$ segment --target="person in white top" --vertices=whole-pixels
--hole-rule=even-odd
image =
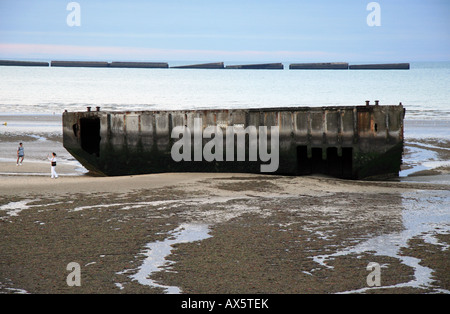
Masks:
[[[51,163],[51,178],[54,179],[58,178],[58,176],[56,172],[56,155],[53,151],[52,156],[47,156]]]

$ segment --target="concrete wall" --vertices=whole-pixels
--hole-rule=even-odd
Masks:
[[[108,66],[115,68],[169,68],[168,63],[160,62],[111,62]]]
[[[349,69],[356,70],[360,69],[371,70],[409,70],[410,68],[410,64],[408,63],[396,63],[394,64],[371,64],[355,65],[351,65],[350,64]]]
[[[226,69],[262,69],[279,70],[284,69],[284,67],[282,63],[268,63],[266,64],[256,64],[236,65],[230,65],[226,66]]]
[[[346,70],[349,68],[349,64],[344,62],[336,62],[332,63],[300,63],[290,64],[289,69],[295,70],[300,69],[306,70],[307,69],[333,69],[333,70],[337,69],[341,69]]]
[[[33,66],[48,67],[49,65],[49,63],[47,62],[43,62],[25,61],[5,60],[0,60],[0,66]]]
[[[313,171],[332,173],[338,167],[336,176],[358,178],[387,173],[398,173],[400,165],[403,141],[403,123],[404,111],[402,106],[365,106],[309,108],[279,108],[235,110],[165,111],[121,112],[105,112],[97,111],[73,113],[66,112],[63,116],[64,146],[83,164],[89,169],[111,175],[175,171],[193,171],[258,172],[262,161],[252,162],[174,162],[170,155],[172,146],[176,140],[171,138],[172,130],[178,126],[188,126],[191,131],[195,129],[194,118],[201,118],[202,130],[209,126],[218,126],[223,130],[225,146],[225,133],[228,126],[242,127],[255,126],[257,131],[259,126],[279,126],[279,141],[280,163],[277,173],[294,175]],[[80,128],[82,119],[98,120],[100,137],[97,153],[86,153],[82,148],[83,139],[90,142],[90,138],[83,138]],[[211,139],[202,139],[203,146]],[[330,159],[338,165],[330,166]],[[350,168],[343,175],[343,167]],[[307,160],[301,162],[300,154]],[[345,155],[351,152],[350,160]]]
[[[170,68],[189,69],[224,69],[224,63],[222,62],[215,62],[217,63],[213,63],[195,64],[191,65],[175,66],[174,66]]]
[[[107,67],[109,66],[109,62],[93,61],[51,61],[51,66],[54,67]]]

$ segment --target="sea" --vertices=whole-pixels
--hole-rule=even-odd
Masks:
[[[178,69],[82,68],[0,66],[0,113],[21,114],[47,114],[60,113],[65,110],[74,111],[85,110],[87,106],[101,106],[103,110],[154,110],[221,108],[248,108],[297,106],[363,105],[367,99],[373,104],[376,99],[385,105],[396,105],[401,102],[407,109],[406,119],[450,119],[450,62],[411,63],[411,70],[289,70],[289,62],[284,62],[285,70]],[[187,62],[168,63],[171,66],[191,64]],[[224,64],[240,64],[236,62]]]
[[[410,70],[289,70],[289,62],[283,62],[285,70],[190,69],[168,68],[161,69],[56,67],[34,67],[0,66],[0,116],[5,122],[0,121],[0,135],[28,132],[61,134],[61,121],[49,119],[47,123],[35,123],[29,116],[60,116],[64,110],[73,111],[85,111],[88,106],[93,108],[100,106],[101,110],[120,111],[145,110],[207,109],[225,109],[248,108],[364,105],[368,99],[372,105],[377,99],[381,105],[397,105],[401,102],[406,109],[405,122],[406,151],[404,158],[409,165],[402,176],[408,176],[414,172],[441,167],[449,167],[448,154],[438,154],[449,150],[450,134],[450,62],[423,62],[411,63]],[[169,67],[203,62],[169,61]],[[225,65],[246,64],[250,62],[225,62]],[[14,121],[6,124],[9,116],[15,116]]]

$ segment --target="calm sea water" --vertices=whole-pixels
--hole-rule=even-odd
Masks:
[[[60,114],[66,109],[70,111],[84,111],[87,106],[101,106],[103,110],[147,110],[215,108],[246,108],[296,106],[364,105],[367,99],[372,102],[379,99],[381,104],[396,105],[401,102],[407,110],[407,119],[439,119],[450,120],[450,62],[442,63],[412,63],[409,70],[288,70],[289,62],[284,62],[286,70],[223,70],[187,69],[120,69],[114,68],[0,67],[0,114]],[[179,62],[176,64],[192,64],[192,62]]]

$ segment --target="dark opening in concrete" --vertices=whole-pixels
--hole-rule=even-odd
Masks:
[[[353,171],[352,173],[353,167],[353,148],[351,147],[343,147],[342,150],[342,177],[347,178],[351,178],[353,175]]]
[[[100,118],[80,118],[80,133],[81,145],[82,149],[90,154],[94,154],[99,158],[100,148],[100,139],[101,141],[100,132]]]
[[[327,161],[322,159],[322,148],[319,148],[315,147],[313,148],[312,149],[312,158],[311,163],[312,173],[322,173],[327,174]]]
[[[326,153],[326,158],[324,161],[322,148],[316,147],[311,148],[312,157],[308,158],[308,146],[297,146],[297,174],[300,175],[313,174],[317,173],[330,175],[335,177],[344,178],[352,178],[352,170],[353,148],[342,148],[342,156],[339,156],[337,147],[328,147]]]
[[[342,157],[338,157],[338,149],[335,147],[328,147],[327,150],[327,163],[328,161],[327,170],[328,172],[331,176],[342,177],[343,173],[343,168]]]
[[[300,176],[301,175],[311,174],[311,165],[310,160],[308,156],[307,146],[298,146],[297,149],[297,172]]]

